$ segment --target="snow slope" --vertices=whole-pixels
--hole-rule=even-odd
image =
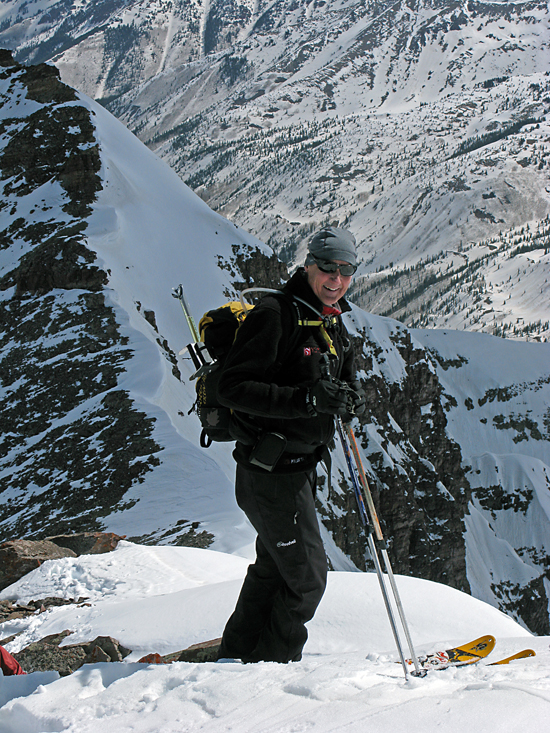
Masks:
[[[156,417],[155,435],[164,448],[159,469],[142,485],[135,486],[126,498],[139,501],[130,508],[106,519],[111,531],[126,533],[130,524],[135,535],[164,530],[178,518],[202,523],[200,528],[216,535],[216,549],[239,552],[254,539],[234,501],[232,483],[234,466],[228,445],[213,445],[208,452],[199,448],[200,425],[196,417],[187,415],[195,399],[194,385],[189,378],[194,370],[188,357],[177,359],[185,382],[174,380],[166,354],[166,346],[177,354],[191,339],[179,302],[171,296],[171,290],[181,283],[196,318],[222,302],[222,292],[233,289],[227,270],[219,267],[219,262],[229,260],[232,243],[256,246],[269,253],[268,247],[212,211],[164,164],[103,108],[88,100],[101,142],[103,188],[89,220],[87,243],[109,274],[108,292],[134,352],[134,357],[128,368],[125,386],[143,409]],[[155,328],[143,315],[148,311],[154,314]],[[228,526],[241,528],[242,532],[222,532]]]
[[[206,664],[174,663],[166,667],[136,663],[142,653],[175,651],[201,639],[218,637],[234,603],[247,564],[242,558],[191,548],[144,547],[122,542],[113,554],[50,561],[1,593],[0,598],[26,599],[55,594],[70,597],[88,595],[91,607],[60,607],[23,621],[11,621],[0,626],[0,638],[17,631],[23,632],[7,648],[13,652],[44,635],[68,628],[78,632],[67,640],[93,639],[97,634],[111,634],[135,651],[122,663],[86,665],[65,679],[49,672],[0,679],[0,733],[15,733],[47,731],[123,733],[191,732],[288,733],[302,731],[353,733],[361,729],[380,733],[405,729],[413,733],[442,729],[452,733],[464,731],[464,719],[475,720],[475,731],[515,732],[521,729],[544,730],[550,712],[549,637],[533,637],[501,612],[460,592],[438,584],[402,576],[397,579],[417,653],[429,651],[492,632],[497,638],[494,660],[529,646],[538,656],[504,666],[478,666],[430,673],[427,678],[404,680],[374,574],[330,572],[328,588],[317,615],[309,625],[310,635],[302,662],[288,665],[269,663],[244,665],[232,660]]]

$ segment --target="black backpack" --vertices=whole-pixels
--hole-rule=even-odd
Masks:
[[[196,392],[197,398],[192,410],[196,408],[202,427],[200,442],[201,447],[209,447],[212,442],[228,442],[234,440],[229,431],[231,410],[219,404],[217,396],[218,384],[223,365],[239,329],[252,305],[243,305],[237,301],[231,301],[220,307],[206,312],[199,322],[199,334],[213,362],[197,372]]]
[[[200,439],[200,447],[208,447],[214,442],[229,442],[235,440],[230,431],[231,409],[220,405],[217,394],[219,380],[226,358],[235,339],[237,332],[247,315],[254,306],[243,301],[229,302],[204,314],[199,323],[199,335],[201,343],[190,347],[191,354],[199,354],[198,358],[193,358],[198,369],[191,379],[196,378],[196,401],[189,412],[196,411],[200,420],[202,428]],[[325,320],[311,305],[296,296],[290,296],[279,290],[264,288],[251,288],[250,291],[259,291],[285,298],[296,312],[296,328],[290,339],[289,344],[293,343],[295,339],[300,337],[301,326],[319,326],[331,350],[332,344],[325,329]],[[298,301],[317,313],[317,320],[308,320],[301,317]],[[205,363],[204,350],[210,357]]]

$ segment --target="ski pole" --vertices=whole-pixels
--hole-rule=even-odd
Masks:
[[[350,424],[346,424],[343,428],[351,446],[355,462],[363,489],[372,523],[373,524],[376,537],[376,544],[380,550],[383,558],[385,567],[399,615],[415,669],[415,676],[424,676],[425,670],[421,669],[414,649],[403,607],[397,587],[391,564],[387,550],[387,545],[383,535],[361,459],[355,436]],[[337,422],[343,423],[339,417]]]
[[[414,650],[390,562],[382,532],[361,460],[353,431],[349,423],[345,427],[341,417],[337,416],[336,421],[339,435],[355,494],[361,519],[367,531],[369,548],[375,567],[393,635],[406,678],[408,680],[408,670],[397,626],[395,620],[378,555],[377,546],[381,549],[387,574],[414,663],[415,669],[414,676],[423,676],[427,673],[421,669]],[[330,359],[326,353],[321,363],[321,372],[329,382],[333,380],[330,370]],[[366,497],[372,524],[369,519],[362,494]],[[350,449],[350,444],[355,448],[353,454],[355,461],[354,465]],[[377,539],[376,544],[372,536],[373,524]],[[358,481],[358,472],[362,483]]]
[[[395,618],[391,605],[375,543],[372,534],[373,528],[370,522],[358,479],[356,470],[353,464],[352,456],[349,444],[345,434],[341,419],[337,417],[337,428],[345,457],[350,477],[358,506],[360,518],[367,533],[367,539],[370,553],[373,560],[383,599],[393,635],[405,676],[408,680],[409,673],[402,646]]]

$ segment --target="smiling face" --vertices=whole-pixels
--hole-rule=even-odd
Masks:
[[[315,294],[324,305],[331,306],[336,304],[338,300],[344,296],[351,282],[352,276],[344,277],[340,274],[339,270],[334,273],[326,273],[320,270],[316,264],[306,265],[305,268],[309,285]],[[338,260],[333,261],[339,264],[348,264],[343,261]]]

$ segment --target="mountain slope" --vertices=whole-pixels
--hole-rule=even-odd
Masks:
[[[215,524],[232,512],[237,516],[228,479],[212,458],[178,435],[176,424],[192,403],[191,393],[165,390],[166,372],[179,374],[175,354],[159,336],[157,322],[170,321],[170,338],[179,350],[188,336],[169,289],[184,275],[199,306],[216,306],[223,290],[231,287],[228,273],[217,264],[232,257],[231,244],[257,245],[253,239],[210,211],[180,180],[107,113],[60,84],[52,67],[21,68],[4,55],[2,115],[3,149],[1,158],[4,192],[0,285],[2,293],[2,522],[4,536],[34,536],[102,527],[109,516],[147,505],[140,518],[124,524],[124,534],[165,536],[191,543],[211,542],[212,532],[197,527],[207,513]],[[65,168],[82,172],[88,184],[67,190]],[[44,97],[47,81],[54,90],[50,99],[34,100],[32,84],[37,78]],[[208,295],[200,285],[204,262],[213,288]],[[41,141],[22,156],[21,138]],[[13,171],[11,149],[18,149],[18,168]],[[188,419],[191,438],[199,434],[194,420]],[[173,425],[161,402],[171,402]],[[121,284],[118,279],[131,269],[134,276]],[[88,205],[101,189],[93,214]],[[159,302],[148,303],[151,288]],[[209,509],[212,496],[217,496],[215,511]],[[85,195],[92,182],[93,197]]]
[[[189,339],[184,317],[170,290],[181,282],[196,316],[234,296],[243,284],[274,285],[286,276],[283,267],[264,244],[210,210],[176,175],[105,110],[60,83],[50,66],[22,67],[5,54],[1,57],[2,131],[0,156],[4,206],[0,211],[1,403],[2,429],[0,525],[4,539],[19,535],[39,537],[85,529],[105,529],[150,543],[204,546],[249,556],[254,536],[233,498],[231,445],[214,445],[207,451],[198,448],[199,421],[189,411],[195,399],[191,362],[179,352]],[[540,634],[548,625],[548,529],[550,510],[546,504],[550,405],[548,344],[513,343],[492,337],[448,331],[412,331],[393,320],[370,315],[355,306],[346,321],[357,347],[360,375],[368,395],[369,409],[356,429],[396,572],[440,581],[488,599]],[[319,476],[318,506],[327,552],[335,570],[368,569],[367,541],[357,517],[341,450],[333,447],[333,493],[329,498],[324,475]],[[15,167],[11,152],[21,140],[34,141]],[[505,480],[498,482],[496,468],[506,466]],[[503,541],[508,549],[509,563],[501,562]]]
[[[287,262],[301,261],[303,236],[324,221],[338,221],[350,227],[360,240],[363,263],[353,297],[358,305],[378,313],[396,316],[408,325],[444,325],[522,338],[547,338],[550,315],[548,234],[535,250],[540,277],[529,271],[523,258],[512,257],[511,270],[522,274],[501,292],[507,307],[496,316],[467,291],[464,298],[470,319],[451,318],[448,289],[432,286],[438,268],[463,283],[459,257],[453,265],[447,253],[494,245],[527,225],[547,231],[550,202],[548,186],[550,88],[546,72],[550,35],[546,2],[493,3],[451,0],[378,1],[258,0],[214,0],[157,2],[111,0],[43,3],[9,2],[1,10],[0,43],[17,50],[20,61],[54,61],[66,82],[102,102],[178,172],[210,206],[271,245]],[[381,278],[402,275],[395,297],[381,300],[373,291]],[[492,266],[477,255],[479,280],[491,280]],[[535,304],[526,303],[522,293],[535,289],[542,295]],[[412,266],[426,275],[419,278],[405,276]]]

